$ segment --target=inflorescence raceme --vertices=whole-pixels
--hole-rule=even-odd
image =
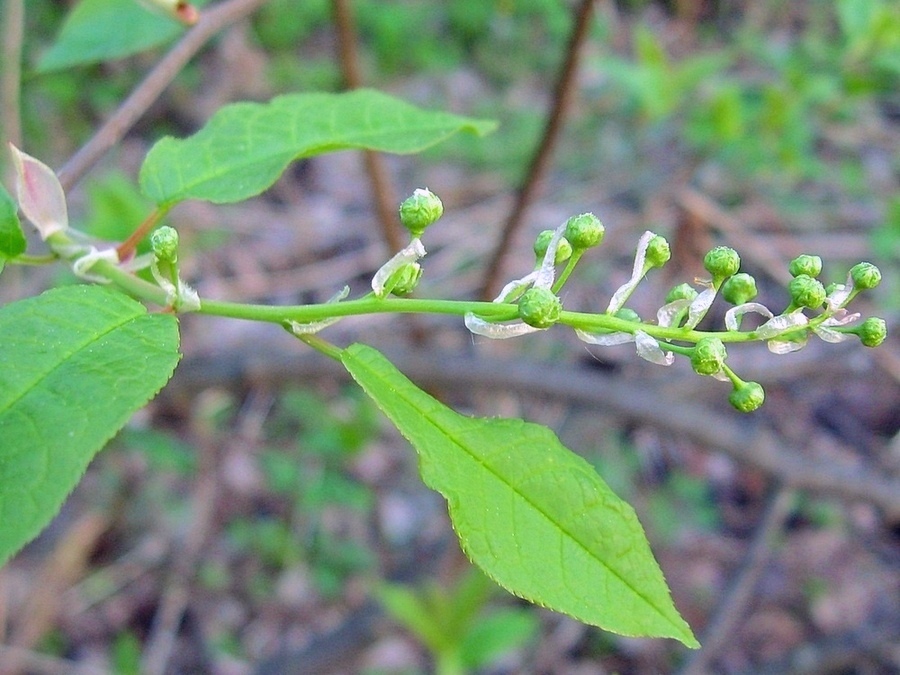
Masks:
[[[694,280],[699,289],[685,282],[669,291],[653,322],[644,320],[626,304],[633,292],[651,270],[664,266],[672,256],[667,239],[648,230],[639,238],[631,278],[613,293],[604,314],[565,312],[559,292],[583,254],[602,242],[606,229],[594,214],[587,213],[571,217],[556,229],[540,232],[534,244],[535,266],[529,273],[506,284],[493,302],[516,307],[517,319],[502,322],[468,310],[464,316],[465,325],[472,333],[493,339],[506,339],[548,329],[556,324],[569,325],[583,342],[601,347],[634,342],[638,356],[660,365],[671,366],[677,354],[686,357],[696,373],[732,383],[729,401],[738,411],[751,412],[761,406],[765,396],[761,384],[742,380],[727,364],[726,343],[765,341],[772,353],[783,354],[802,349],[812,333],[828,342],[840,342],[855,334],[865,346],[876,347],[886,338],[885,320],[873,317],[860,322],[860,314],[847,311],[847,306],[860,291],[876,288],[882,277],[877,267],[864,261],[852,267],[844,283],[824,285],[818,280],[823,264],[818,256],[802,255],[791,261],[790,303],[778,314],[755,300],[757,293],[755,278],[740,271],[741,260],[736,250],[722,245],[711,249],[703,259],[709,277]],[[411,293],[423,273],[418,261],[426,254],[421,235],[444,212],[439,198],[426,189],[418,189],[400,206],[400,220],[411,233],[410,243],[380,268],[371,282],[375,298]],[[725,331],[714,332],[696,330],[718,295],[733,306],[725,313]],[[289,327],[297,334],[315,332],[333,321],[293,325]],[[746,314],[760,314],[765,321],[756,328],[740,330]],[[343,299],[345,292],[331,301]]]
[[[817,278],[823,268],[819,256],[802,255],[791,261],[790,303],[778,314],[754,300],[758,292],[753,276],[740,272],[740,257],[732,247],[718,246],[707,253],[703,264],[710,278],[694,280],[701,290],[685,283],[672,288],[653,322],[645,322],[625,304],[639,283],[654,268],[661,267],[671,258],[668,242],[661,236],[648,231],[639,240],[631,278],[614,292],[604,315],[565,313],[558,293],[561,286],[584,251],[602,242],[604,227],[592,213],[572,217],[554,231],[541,232],[535,244],[537,263],[533,272],[506,285],[494,302],[518,304],[518,322],[497,323],[468,312],[464,321],[471,332],[497,340],[546,329],[559,322],[572,326],[580,339],[589,344],[605,346],[634,342],[639,356],[654,363],[671,366],[677,353],[688,358],[695,373],[733,383],[729,401],[738,411],[751,412],[764,403],[764,391],[759,383],[742,381],[727,364],[726,342],[765,341],[770,351],[779,355],[803,349],[812,333],[828,342],[840,342],[855,334],[865,346],[876,347],[886,338],[885,320],[873,317],[860,322],[860,314],[847,311],[847,306],[859,292],[876,287],[882,277],[877,267],[864,261],[851,268],[845,282],[824,286]],[[713,333],[695,330],[719,294],[732,306],[725,314],[725,331]],[[766,319],[759,327],[740,331],[745,314],[756,313]],[[554,283],[556,266],[568,262],[558,281]]]
[[[765,341],[772,353],[783,354],[802,349],[813,334],[828,342],[840,342],[855,334],[866,347],[880,346],[886,336],[885,320],[873,316],[860,322],[860,314],[848,311],[847,307],[860,292],[877,287],[882,273],[871,263],[861,262],[851,268],[844,282],[825,285],[819,280],[823,263],[817,255],[801,255],[790,262],[789,304],[778,314],[754,299],[758,293],[753,277],[740,271],[739,254],[725,245],[711,249],[703,259],[708,278],[678,285],[668,293],[653,322],[643,320],[627,303],[635,289],[651,270],[664,266],[672,256],[667,239],[648,230],[639,238],[631,278],[613,293],[604,314],[565,311],[559,292],[586,251],[601,244],[606,230],[595,214],[574,215],[556,229],[541,232],[534,243],[535,267],[527,274],[506,284],[493,302],[501,306],[461,301],[418,301],[416,310],[463,314],[466,327],[475,334],[494,339],[506,339],[548,329],[557,323],[570,326],[581,341],[602,347],[633,342],[639,356],[654,363],[670,366],[678,354],[687,358],[696,373],[731,382],[730,403],[741,412],[752,412],[764,402],[764,390],[758,383],[741,380],[727,364],[726,343]],[[70,261],[76,274],[89,281],[107,283],[113,280],[141,298],[162,303],[173,312],[202,311],[242,317],[270,320],[274,309],[283,326],[305,341],[349,312],[326,310],[348,296],[349,288],[342,289],[305,321],[283,316],[280,309],[232,305],[228,313],[221,310],[226,303],[202,303],[197,293],[180,278],[178,262],[178,234],[165,225],[151,233],[151,253],[122,260],[115,248],[104,248],[69,226],[66,202],[59,180],[48,166],[12,147],[20,207],[56,256]],[[372,292],[357,302],[358,312],[409,311],[394,304],[389,311],[385,306],[388,296],[406,296],[416,288],[423,271],[419,261],[427,254],[421,236],[443,213],[442,201],[428,189],[418,189],[400,206],[399,217],[410,234],[410,243],[379,268],[371,282]],[[718,295],[733,306],[726,311],[723,331],[696,330]],[[740,328],[747,314],[761,314],[764,323],[748,330]],[[155,285],[132,277],[131,273],[149,266]]]

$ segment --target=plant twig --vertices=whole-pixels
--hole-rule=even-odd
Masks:
[[[384,240],[391,252],[399,251],[404,245],[399,226],[394,194],[387,168],[380,154],[366,149],[363,153],[364,166],[369,179],[371,193]],[[346,88],[353,89],[362,86],[362,79],[360,71],[355,28],[350,0],[332,0],[332,6],[337,38],[339,60]]]
[[[502,228],[498,242],[488,262],[481,286],[480,297],[487,299],[493,298],[499,287],[506,255],[514,237],[523,224],[525,213],[537,195],[550,163],[551,158],[575,89],[575,80],[581,48],[587,36],[593,9],[593,0],[581,0],[575,11],[574,23],[567,49],[554,91],[552,107],[547,119],[541,140],[533,156],[523,183],[518,189],[513,207]]]
[[[771,556],[775,539],[781,531],[795,501],[796,494],[794,490],[778,485],[770,498],[768,506],[760,522],[743,565],[734,577],[730,588],[721,598],[701,640],[702,649],[694,653],[681,670],[679,675],[704,675],[726,645],[744,616],[753,598],[753,593]]]
[[[200,20],[160,61],[86,144],[71,157],[57,173],[64,190],[70,190],[102,156],[122,139],[127,132],[174,79],[184,66],[203,46],[211,37],[227,26],[240,20],[260,7],[267,0],[228,0],[202,13]]]
[[[2,83],[0,83],[0,125],[6,140],[21,148],[22,133],[20,103],[21,65],[24,25],[24,0],[6,0],[3,16],[2,51]]]

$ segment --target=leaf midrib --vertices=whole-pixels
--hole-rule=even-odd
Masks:
[[[20,395],[10,400],[9,405],[0,410],[0,417],[6,414],[10,411],[21,401],[29,395],[38,385],[47,380],[57,371],[67,364],[70,359],[88,347],[104,338],[116,330],[120,329],[128,323],[142,316],[142,313],[138,312],[128,317],[101,333],[95,334],[91,339],[81,343],[62,357],[50,368],[38,374],[33,381],[21,391]]]
[[[680,627],[673,623],[670,617],[645,595],[637,590],[613,568],[600,558],[592,551],[577,537],[551,517],[526,495],[516,489],[479,457],[450,435],[449,431],[429,417],[430,423],[440,430],[449,441],[458,447],[497,479],[504,484],[543,517],[576,544],[592,558],[649,606],[653,608],[666,623],[680,629]],[[394,389],[394,393],[401,398],[411,407],[415,408],[412,399],[400,390]],[[370,372],[380,379],[385,386],[389,386],[389,382],[374,369],[369,368]],[[681,634],[684,632],[682,628],[677,633]]]

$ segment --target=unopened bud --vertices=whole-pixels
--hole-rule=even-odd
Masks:
[[[759,408],[763,404],[765,397],[765,393],[763,388],[758,382],[742,382],[736,385],[729,396],[729,401],[734,408],[741,412],[747,413],[752,412]]]
[[[548,328],[559,320],[562,309],[561,301],[549,288],[533,287],[524,293],[518,303],[518,309],[519,317],[527,324],[536,328]]]
[[[861,342],[864,346],[873,348],[878,346],[885,340],[887,333],[886,323],[883,319],[876,317],[870,317],[863,322],[856,330],[858,336]]]
[[[661,267],[671,258],[671,253],[669,245],[666,239],[660,235],[656,235],[649,241],[645,256],[645,262],[648,266],[656,268]]]
[[[399,212],[401,222],[405,228],[409,230],[413,237],[421,237],[427,227],[439,219],[443,212],[443,206],[441,200],[428,189],[417,188],[412,195],[402,202]]]
[[[391,291],[392,295],[401,296],[407,295],[415,289],[422,275],[423,271],[419,263],[408,263],[395,271],[387,285],[392,286]]]
[[[881,280],[882,276],[878,267],[871,263],[865,262],[861,262],[851,268],[850,273],[855,289],[864,290],[871,289],[877,287]]]
[[[789,265],[789,271],[792,276],[796,277],[803,274],[813,278],[818,277],[822,270],[822,260],[819,256],[803,254],[792,260]]]
[[[539,234],[535,240],[533,249],[535,253],[537,261],[542,262],[544,257],[555,232],[552,230],[544,230]],[[554,264],[559,264],[567,260],[572,255],[572,245],[565,237],[561,237],[558,243],[554,260]]]
[[[821,307],[825,301],[826,295],[825,287],[817,280],[805,274],[801,274],[790,281],[789,290],[793,304],[798,307],[804,307],[812,309],[817,309]]]
[[[704,267],[712,276],[714,280],[720,281],[737,273],[740,267],[740,258],[737,252],[732,248],[725,246],[719,246],[710,250],[704,258]]]
[[[757,294],[757,289],[754,277],[746,273],[737,273],[727,279],[722,286],[721,292],[724,299],[728,302],[735,305],[741,305],[755,298]]]
[[[565,238],[569,241],[574,249],[584,250],[599,245],[604,237],[605,229],[600,220],[593,213],[585,213],[580,215],[574,216],[568,219],[564,234]]]
[[[682,283],[672,288],[666,296],[665,303],[670,303],[679,300],[694,300],[698,295],[698,291],[695,289],[688,283]]]
[[[169,226],[162,226],[154,231],[150,236],[151,250],[158,260],[173,263],[177,262],[179,241],[179,237],[177,231],[173,228]]]
[[[694,371],[701,375],[713,375],[721,371],[727,355],[725,347],[721,340],[715,337],[704,337],[697,342],[691,353],[691,364]]]

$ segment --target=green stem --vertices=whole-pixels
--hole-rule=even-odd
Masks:
[[[341,361],[341,355],[343,350],[329,342],[312,334],[296,334],[296,337],[321,353],[339,362]]]
[[[305,323],[333,317],[383,313],[423,313],[461,315],[472,312],[485,319],[495,321],[504,321],[516,318],[518,313],[517,306],[513,304],[485,302],[396,298],[383,298],[365,297],[360,299],[300,306],[277,306],[242,304],[210,300],[202,300],[199,313],[243,319],[279,323],[294,321]]]
[[[105,277],[128,294],[136,298],[162,306],[166,306],[168,301],[166,292],[157,285],[144,280],[108,261],[103,260],[95,263],[91,268],[91,272]]]
[[[517,319],[518,313],[517,304],[474,301],[406,298],[378,298],[370,293],[358,299],[298,306],[278,306],[247,304],[203,299],[198,313],[240,319],[283,324],[288,321],[306,323],[337,317],[386,313],[407,313],[440,314],[463,316],[470,312],[488,321],[501,322]],[[652,324],[633,322],[610,315],[563,311],[559,323],[588,332],[597,333],[624,332],[631,334],[640,329],[653,337],[670,343],[669,347],[677,351],[671,342],[694,343],[705,337],[714,336],[725,342],[733,343],[757,340],[754,332],[726,331],[712,332],[692,330],[681,327],[663,327]],[[94,264],[90,271],[105,277],[133,297],[165,307],[170,300],[164,290],[107,261],[101,260]],[[335,358],[340,358],[336,346],[329,349],[312,338],[307,343]],[[816,317],[809,321],[814,325],[823,318]]]
[[[640,330],[659,340],[688,342],[695,343],[704,337],[713,336],[717,337],[724,342],[745,342],[754,340],[753,333],[734,331],[701,331],[689,329],[682,327],[664,327],[652,324],[638,323],[606,314],[596,314],[567,311],[562,311],[559,323],[591,333],[616,332],[626,332],[632,334],[636,331]]]
[[[580,259],[586,250],[587,249],[574,249],[570,257],[567,262],[566,266],[553,285],[551,289],[554,294],[558,294],[558,293],[571,274]]]
[[[56,262],[60,259],[56,255],[52,254],[36,255],[22,254],[6,261],[9,264],[34,265],[43,265]]]

